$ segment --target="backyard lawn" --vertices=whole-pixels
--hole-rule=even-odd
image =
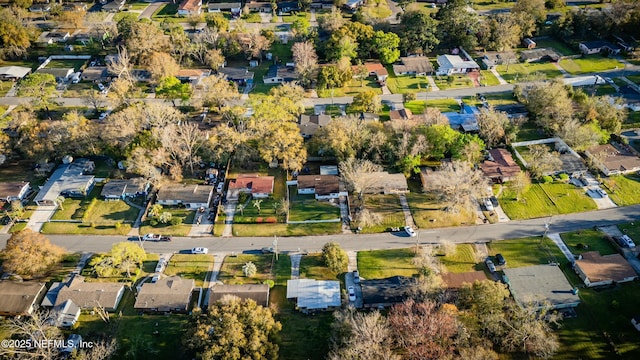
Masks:
[[[410,277],[418,273],[418,269],[411,263],[416,253],[411,249],[394,249],[392,250],[383,250],[359,251],[357,255],[358,264],[358,268],[360,275],[363,279],[380,279],[395,276],[405,276]]]
[[[341,233],[341,222],[332,222],[328,223],[287,224],[282,223],[274,224],[233,224],[233,236],[248,237],[257,236],[262,237],[285,236],[329,235]]]
[[[337,280],[337,275],[330,271],[326,266],[322,258],[322,254],[318,253],[303,256],[300,263],[300,278],[314,279],[319,280]],[[347,272],[347,267],[346,266],[341,272]]]
[[[579,51],[575,50],[565,43],[561,41],[556,40],[552,38],[548,38],[546,39],[536,39],[536,48],[552,48],[558,52],[562,55],[566,56],[575,55],[579,54]]]
[[[536,79],[543,79],[561,77],[562,73],[551,63],[524,63],[520,64],[499,65],[495,68],[501,75],[505,81],[511,83],[524,82]]]
[[[382,222],[378,225],[363,227],[361,233],[378,233],[383,232],[392,227],[401,227],[405,226],[405,218],[398,196],[393,194],[386,195],[378,194],[369,194],[364,196],[364,207],[370,211],[379,214],[383,217]]]
[[[573,254],[581,254],[590,251],[597,251],[602,255],[608,255],[617,253],[616,249],[603,232],[595,230],[583,230],[572,232],[560,234],[561,238]],[[577,245],[582,244],[581,247]]]
[[[272,274],[272,263],[275,259],[274,254],[243,254],[235,256],[229,256],[225,257],[218,279],[226,284],[241,284],[262,283],[264,280],[271,279],[275,280]],[[248,262],[252,262],[256,265],[257,273],[251,277],[246,277],[241,268]],[[280,259],[284,261],[283,256],[279,256]]]
[[[445,205],[434,199],[433,195],[423,193],[411,192],[406,195],[415,224],[420,228],[428,228],[445,227],[474,224],[476,215],[474,212],[467,211],[463,211],[459,213],[450,213],[443,210]]]
[[[209,271],[211,271],[214,261],[213,255],[208,255],[200,254],[196,255],[192,254],[174,254],[171,258],[164,272],[165,275],[170,276],[176,275],[183,278],[195,280],[196,287],[202,287]]]
[[[599,55],[594,55],[576,59],[565,59],[560,61],[559,65],[572,75],[584,74],[620,68],[620,69],[624,68],[624,64],[620,62],[616,59],[603,57]]]
[[[603,183],[608,191],[610,198],[619,206],[626,206],[640,203],[640,175],[628,175],[612,176],[603,180]]]
[[[452,273],[459,273],[479,270],[483,270],[483,265],[476,263],[475,249],[472,244],[457,244],[455,253],[440,257],[439,258],[442,264],[445,265],[447,270]],[[438,253],[442,253],[441,249]]]
[[[292,221],[319,220],[325,220],[340,219],[340,208],[338,204],[333,205],[328,201],[320,201],[315,199],[314,195],[303,195],[297,194],[297,187],[292,187],[290,191],[291,196],[290,201],[290,207],[289,220]]]
[[[580,189],[570,184],[556,182],[544,184],[532,184],[528,192],[522,195],[520,201],[516,201],[514,193],[506,186],[500,197],[500,202],[503,209],[509,218],[514,219],[525,219],[542,217],[560,214],[566,214],[594,210],[597,208],[595,202]]]
[[[566,258],[555,244],[549,238],[542,241],[542,236],[532,237],[519,239],[509,240],[494,241],[487,244],[489,249],[489,254],[493,256],[499,253],[505,257],[508,267],[513,268],[545,264],[552,262],[557,262],[565,263]]]

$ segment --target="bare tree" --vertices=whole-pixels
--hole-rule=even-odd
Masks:
[[[133,65],[130,57],[127,48],[123,47],[118,47],[118,56],[111,61],[107,62],[107,69],[110,73],[114,74],[116,78],[124,80],[133,84],[134,80],[132,76]]]
[[[385,317],[377,311],[369,313],[363,313],[357,312],[352,306],[348,308],[334,312],[334,319],[332,326],[331,350],[327,358],[330,360],[355,360],[360,359],[383,360],[394,360],[399,358],[391,352],[392,335],[390,331],[388,323]]]
[[[34,311],[31,316],[21,317],[16,317],[8,319],[5,326],[11,337],[33,341],[64,340],[64,336],[60,330],[51,323],[52,314],[47,311]],[[2,346],[0,349],[0,357],[5,358],[11,358],[12,356],[22,359],[52,359],[58,357],[59,349],[53,346],[36,346],[32,349],[17,347]]]
[[[218,113],[221,113],[223,107],[228,105],[232,101],[240,97],[237,86],[234,84],[229,82],[224,75],[212,75],[201,81],[201,89],[195,93],[200,96],[205,106],[210,106],[214,107]]]
[[[378,182],[377,178],[371,175],[371,173],[383,171],[381,166],[368,160],[358,159],[352,157],[339,163],[340,174],[343,180],[351,191],[357,192],[360,196]]]
[[[158,83],[162,78],[170,76],[175,76],[178,72],[180,70],[180,66],[172,56],[167,53],[161,52],[155,52],[150,55],[147,65],[147,69],[151,74],[151,78],[153,82]]]
[[[477,117],[479,128],[479,134],[490,148],[495,146],[505,140],[505,130],[509,124],[509,119],[506,113],[494,110],[492,106],[487,109],[482,109],[480,113]]]
[[[115,354],[118,349],[118,345],[116,339],[103,339],[98,341],[94,341],[90,349],[85,351],[84,356],[84,360],[106,360],[112,358]]]
[[[464,209],[473,209],[474,200],[485,196],[487,192],[488,182],[481,171],[473,168],[468,162],[453,161],[442,165],[439,171],[434,172],[427,184],[426,188],[437,195],[440,200],[446,204],[447,211],[454,212],[458,212]]]
[[[509,188],[515,193],[516,197],[516,201],[520,201],[520,197],[529,190],[531,184],[531,180],[528,172],[522,171],[515,176],[508,184]]]
[[[530,158],[528,162],[528,167],[530,172],[533,177],[537,178],[547,173],[556,171],[561,169],[562,163],[558,152],[549,150],[549,147],[544,144],[537,144],[529,146],[530,154],[529,153]]]
[[[95,89],[91,89],[84,92],[84,103],[93,108],[96,113],[99,112],[99,108],[103,107],[104,106],[106,102],[104,98],[100,92]]]
[[[293,58],[295,63],[296,71],[298,74],[300,82],[304,86],[309,86],[314,78],[318,65],[318,57],[315,51],[315,48],[312,42],[307,41],[305,42],[298,42],[294,44],[292,48]]]
[[[451,256],[455,255],[457,251],[457,247],[455,243],[453,241],[446,239],[444,239],[440,241],[440,247],[442,250],[445,256]]]

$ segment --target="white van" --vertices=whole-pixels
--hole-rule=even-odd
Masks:
[[[72,83],[75,84],[79,83],[81,79],[81,72],[77,72],[73,74],[71,80]]]

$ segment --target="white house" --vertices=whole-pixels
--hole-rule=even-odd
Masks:
[[[444,75],[450,75],[460,73],[464,73],[469,72],[475,70],[479,70],[479,66],[476,62],[469,60],[463,60],[460,56],[456,55],[441,55],[437,57],[437,62],[439,67],[436,74],[441,76]]]

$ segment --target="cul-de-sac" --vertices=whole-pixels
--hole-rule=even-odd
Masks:
[[[0,359],[151,360],[399,360],[640,359],[640,0],[0,0]]]

